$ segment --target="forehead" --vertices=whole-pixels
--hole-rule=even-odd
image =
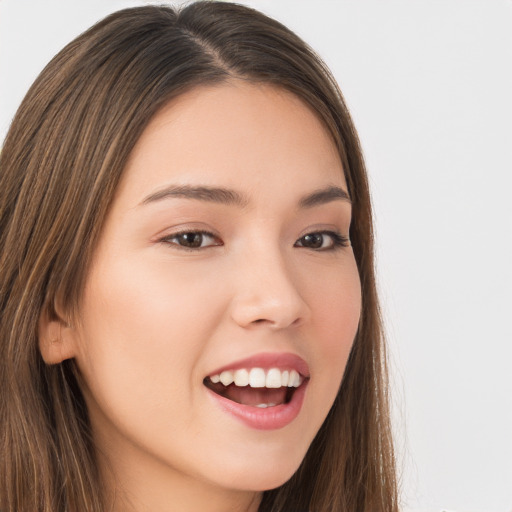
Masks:
[[[235,80],[221,85],[196,88],[174,99],[156,114],[143,133],[130,156],[123,179],[123,188],[127,187],[134,191],[169,182],[178,183],[200,182],[207,185],[221,185],[232,188],[244,187],[249,190],[258,188],[265,179],[273,187],[291,187],[291,180],[308,188],[316,187],[328,181],[334,185],[346,187],[340,158],[331,136],[316,113],[298,97],[287,91],[268,84],[256,84]]]

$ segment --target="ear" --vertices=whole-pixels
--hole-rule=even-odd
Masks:
[[[39,349],[44,361],[48,364],[57,364],[67,359],[75,357],[76,353],[76,342],[74,329],[57,313],[51,316],[47,308],[44,308],[40,316],[38,328]]]

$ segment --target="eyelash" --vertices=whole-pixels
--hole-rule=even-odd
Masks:
[[[350,246],[350,242],[348,238],[337,232],[333,231],[316,231],[304,235],[293,245],[296,246],[299,241],[304,239],[309,236],[315,235],[328,236],[332,239],[332,243],[329,247],[323,248],[311,249],[318,251],[331,251]],[[302,244],[297,247],[304,247]]]
[[[201,230],[184,230],[164,237],[159,240],[159,242],[169,245],[171,245],[181,250],[190,251],[195,251],[202,250],[209,247],[222,246],[223,244],[216,235],[210,232]],[[350,242],[348,238],[337,232],[333,231],[314,231],[304,235],[295,242],[294,247],[301,247],[308,248],[314,251],[320,252],[327,251],[334,251],[341,248],[350,246]],[[220,241],[206,246],[199,246],[193,247],[181,245],[175,242],[176,239],[183,235],[201,235]],[[323,237],[327,236],[332,239],[332,244],[328,247],[310,248],[303,245],[296,245],[301,241],[303,241],[307,236],[320,235]],[[201,243],[205,240],[202,237]],[[325,240],[322,238],[322,245]]]
[[[220,241],[216,235],[210,232],[202,230],[184,230],[164,237],[158,241],[167,245],[171,245],[181,250],[190,251],[195,251],[204,249],[210,247],[219,246],[224,245]],[[183,235],[199,235],[210,237],[215,240],[219,240],[219,243],[215,243],[204,247],[188,247],[172,241]]]

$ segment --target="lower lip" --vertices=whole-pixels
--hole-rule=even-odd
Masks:
[[[261,408],[240,404],[221,396],[206,388],[209,394],[220,406],[224,411],[233,416],[249,427],[258,430],[275,430],[283,428],[291,423],[297,417],[301,410],[308,382],[306,379],[294,392],[292,398],[288,403],[265,408]]]

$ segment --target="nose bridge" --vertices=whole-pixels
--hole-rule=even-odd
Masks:
[[[262,324],[275,328],[283,328],[301,323],[307,316],[309,310],[306,302],[302,296],[300,282],[291,265],[288,255],[280,248],[279,244],[263,243],[240,255],[238,265],[236,293],[233,298],[232,311],[232,317],[238,324],[245,327]]]

